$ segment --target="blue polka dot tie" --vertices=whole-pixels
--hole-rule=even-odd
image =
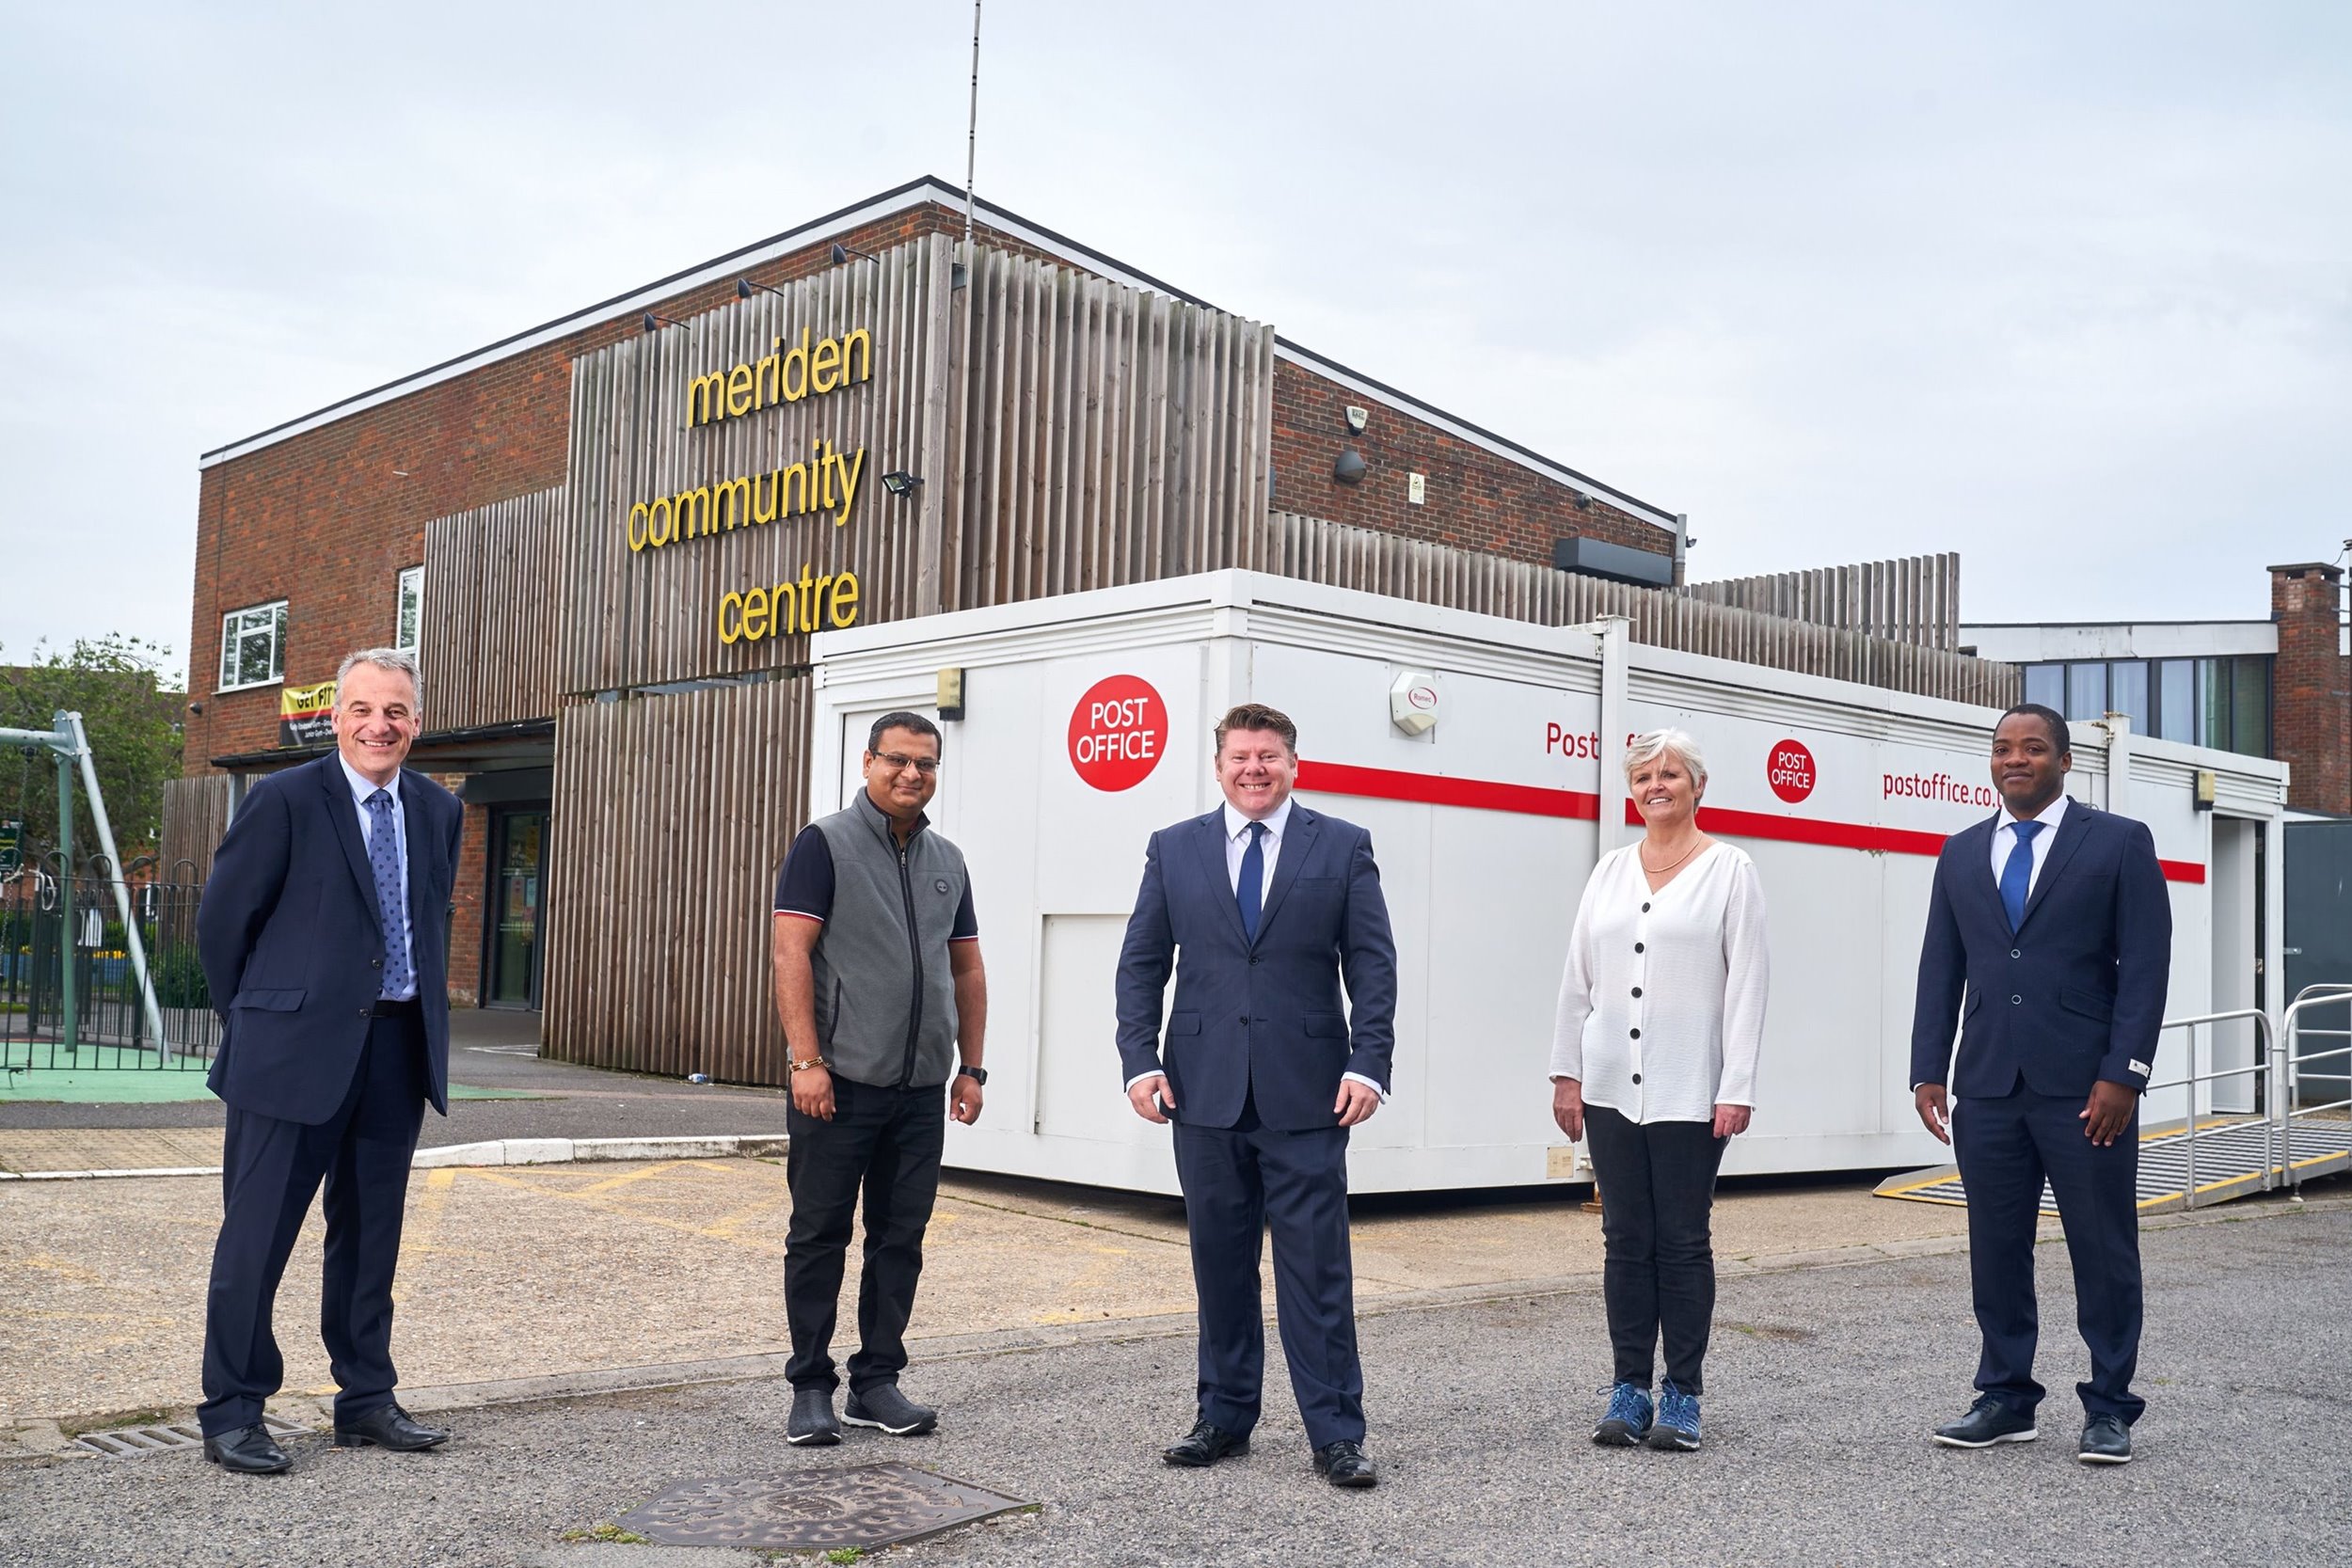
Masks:
[[[388,998],[403,997],[414,990],[405,924],[405,892],[402,883],[394,803],[388,790],[378,789],[366,799],[370,814],[370,858],[374,877],[386,950],[381,995]]]
[[[2003,869],[1999,883],[2001,897],[2013,931],[2022,926],[2033,873],[2032,841],[2045,825],[2037,820],[2013,823],[2014,845]]]

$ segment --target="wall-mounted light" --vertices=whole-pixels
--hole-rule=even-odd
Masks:
[[[1572,491],[1570,499],[1573,506],[1579,511],[1589,511],[1592,505],[1592,496],[1581,491]]]
[[[892,470],[882,475],[882,482],[888,493],[896,498],[905,498],[923,483],[921,478],[902,470]]]
[[[868,261],[879,266],[881,258],[870,253],[836,241],[831,245],[829,253],[832,262],[837,265],[846,262],[852,255]]]
[[[1343,417],[1346,428],[1351,434],[1361,434],[1367,429],[1369,414],[1367,409],[1361,406],[1350,405],[1344,408]]]
[[[1360,452],[1351,447],[1343,450],[1333,467],[1333,477],[1337,482],[1352,485],[1361,482],[1368,470],[1368,465]]]
[[[964,716],[964,671],[961,668],[946,668],[937,671],[936,709],[939,719],[944,721],[961,721]]]
[[[642,328],[644,333],[651,334],[665,326],[683,326],[687,325],[683,322],[650,311],[645,311],[641,320]]]
[[[2217,771],[2210,769],[2199,769],[2194,771],[2193,810],[2201,813],[2215,810],[2217,783]]]
[[[767,283],[755,281],[746,277],[738,277],[737,292],[739,299],[748,300],[754,296],[755,291],[763,291],[786,299],[791,297],[787,292]]]

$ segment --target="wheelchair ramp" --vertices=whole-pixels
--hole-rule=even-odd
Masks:
[[[2145,1214],[2203,1206],[2352,1168],[2352,1119],[2292,1118],[2283,1131],[2264,1116],[2211,1117],[2199,1122],[2193,1141],[2185,1126],[2177,1123],[2142,1133],[2137,1179],[2137,1209]],[[1965,1191],[1956,1166],[1947,1164],[1891,1177],[1875,1190],[1878,1196],[1963,1206]],[[2043,1215],[2058,1217],[2056,1199],[2045,1183],[2040,1207]]]

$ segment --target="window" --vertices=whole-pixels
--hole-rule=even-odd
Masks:
[[[2196,738],[2195,711],[2195,694],[2192,661],[2185,659],[2164,660],[2157,668],[2158,726],[2153,732],[2163,738],[2189,742]]]
[[[420,565],[399,572],[395,646],[413,655],[419,651],[421,633],[423,568]]]
[[[2107,666],[2100,662],[2077,662],[2067,666],[2067,704],[2061,711],[2069,721],[2097,721],[2105,717],[2107,710]]]
[[[2057,664],[2037,664],[2026,666],[2024,671],[2024,700],[2061,711],[2065,705],[2065,688],[2064,666]]]
[[[2111,665],[2110,688],[2112,710],[2128,716],[2134,734],[2152,735],[2152,715],[2149,699],[2149,665],[2143,661],[2118,661]]]
[[[227,691],[277,683],[283,679],[283,661],[288,622],[288,604],[283,600],[230,611],[223,616],[218,690]]]
[[[2269,661],[2264,657],[2240,656],[2232,660],[2232,717],[2230,749],[2245,755],[2267,755],[2269,737]]]

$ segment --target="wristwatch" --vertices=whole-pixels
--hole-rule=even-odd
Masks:
[[[977,1084],[984,1086],[989,1076],[985,1069],[971,1065],[959,1065],[959,1075],[969,1076]]]

